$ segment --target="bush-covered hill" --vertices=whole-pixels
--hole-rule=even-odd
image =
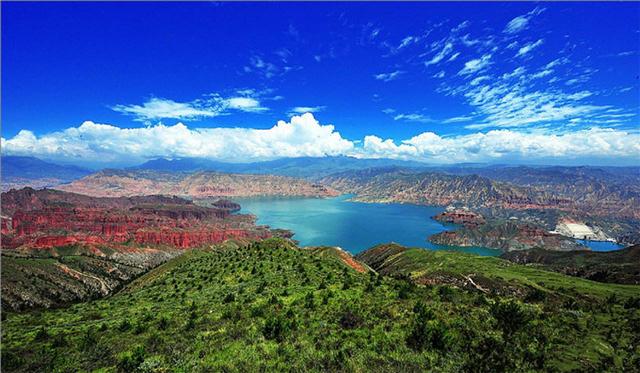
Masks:
[[[2,371],[124,371],[128,372],[261,371],[557,371],[632,371],[640,365],[640,287],[603,284],[512,264],[502,260],[443,252],[435,253],[387,245],[358,256],[368,265],[363,265],[346,254],[329,248],[301,249],[282,239],[270,239],[246,246],[227,243],[208,250],[193,250],[143,275],[114,296],[59,309],[5,314],[2,327]],[[506,295],[445,281],[448,277],[478,275],[526,289],[539,289],[531,293]],[[422,274],[438,272],[450,275],[419,285]]]

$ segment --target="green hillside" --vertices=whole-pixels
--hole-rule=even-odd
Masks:
[[[114,296],[59,309],[3,314],[2,333],[2,371],[196,372],[201,371],[465,371],[634,371],[640,363],[640,287],[603,284],[512,264],[505,261],[445,252],[420,252],[393,246],[378,247],[359,256],[368,266],[363,266],[331,248],[300,249],[285,240],[271,239],[244,247],[230,243],[212,249],[191,251],[143,275]],[[470,287],[452,280],[455,276],[495,279]],[[502,291],[505,282],[523,291]],[[423,276],[437,271],[438,276]],[[377,269],[383,276],[367,269]]]

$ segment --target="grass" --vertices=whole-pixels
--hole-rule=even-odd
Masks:
[[[396,257],[399,267],[387,277],[370,272],[360,273],[347,266],[332,249],[305,250],[279,238],[248,245],[225,244],[206,250],[192,250],[145,274],[111,297],[56,309],[7,314],[2,326],[2,371],[98,371],[105,372],[128,371],[148,372],[247,371],[531,371],[535,370],[630,371],[639,365],[639,305],[621,297],[612,300],[610,296],[620,288],[604,284],[600,287],[565,276],[542,271],[520,272],[496,260],[463,255],[450,260],[448,252],[425,256],[409,250],[404,257]],[[401,278],[408,271],[416,276],[436,268],[462,273],[492,271],[507,281],[531,281],[525,276],[559,276],[543,282],[554,286],[568,285],[590,293],[591,302],[578,301],[569,305],[541,300],[531,301],[444,286],[420,286]],[[623,287],[625,295],[639,289]]]

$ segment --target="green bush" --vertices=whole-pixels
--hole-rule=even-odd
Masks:
[[[120,372],[133,372],[137,370],[140,365],[144,362],[145,356],[145,351],[143,346],[136,346],[133,350],[125,352],[119,355],[117,363],[117,370]]]

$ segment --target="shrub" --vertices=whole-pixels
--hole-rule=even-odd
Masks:
[[[414,307],[415,318],[413,327],[406,340],[408,346],[417,351],[421,351],[427,348],[431,348],[439,350],[444,350],[448,345],[450,339],[448,333],[448,329],[445,324],[436,318],[433,310],[429,308],[422,302],[418,302]]]
[[[313,292],[308,292],[305,297],[304,302],[304,307],[308,309],[312,309],[315,307],[314,296]]]
[[[352,329],[362,326],[363,322],[362,318],[353,311],[354,310],[348,310],[344,311],[339,320],[339,323],[343,329]]]
[[[223,303],[230,303],[235,301],[235,294],[233,293],[228,293],[223,299]]]
[[[502,300],[493,304],[491,308],[491,314],[496,320],[498,329],[499,327],[506,336],[511,336],[528,324],[531,319],[531,317],[527,311],[521,307],[519,303],[513,300],[503,301]]]
[[[167,329],[169,322],[168,318],[165,316],[163,316],[159,319],[158,324],[158,329],[163,330]]]
[[[124,318],[118,326],[118,330],[121,332],[123,332],[128,330],[131,328],[131,324],[129,320]]]
[[[285,320],[280,316],[273,316],[266,320],[265,324],[263,328],[263,334],[265,338],[271,340],[275,340],[279,342],[283,341],[288,331],[289,326]]]
[[[44,327],[40,327],[34,337],[34,341],[41,341],[39,342],[47,341],[49,338],[50,337],[48,332],[46,328]]]
[[[118,357],[117,368],[119,372],[132,372],[138,369],[139,366],[143,363],[145,356],[144,346],[136,346],[133,350],[125,352]]]

